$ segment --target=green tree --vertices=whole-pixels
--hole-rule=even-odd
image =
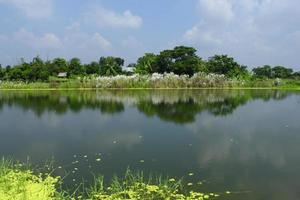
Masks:
[[[300,79],[300,71],[298,72],[294,72],[292,76],[294,77],[292,78]]]
[[[3,70],[1,63],[0,65],[0,80],[4,80],[3,79],[5,75],[4,68]]]
[[[11,66],[9,65],[6,66],[6,71],[9,72],[11,68]]]
[[[154,65],[155,65],[157,60],[157,56],[155,54],[151,53],[146,53],[144,56],[139,58],[136,65],[134,69],[134,72],[140,74],[150,74],[154,72]]]
[[[8,73],[8,76],[9,80],[17,81],[18,80],[24,80],[22,69],[19,67],[13,67],[15,68],[11,68]]]
[[[261,78],[271,78],[272,76],[272,67],[268,65],[265,65],[261,67],[257,67],[252,70],[254,74],[254,76]]]
[[[84,74],[84,69],[79,58],[73,58],[69,61],[68,68],[68,74],[71,75],[80,75]]]
[[[37,80],[45,81],[49,79],[50,73],[43,60],[38,57],[35,57],[30,64],[31,70],[32,80],[36,81]]]
[[[162,73],[167,72],[172,72],[179,75],[186,74],[191,76],[192,75],[200,71],[206,71],[206,68],[204,63],[201,58],[196,55],[196,49],[195,49],[191,47],[182,46],[178,46],[171,50],[165,50],[160,53],[157,58],[156,63],[154,66],[154,72]]]
[[[275,78],[291,78],[293,73],[293,69],[282,67],[284,66],[274,66],[276,67],[272,68],[272,77]]]
[[[50,72],[51,75],[56,76],[58,73],[63,72],[67,72],[67,61],[63,58],[55,58],[52,62],[50,68],[49,72]]]
[[[201,58],[199,58],[196,54],[196,49],[192,48],[193,47],[177,46],[179,47],[175,47],[172,53],[173,61],[172,71],[176,74],[180,74],[178,75],[185,74],[192,75],[200,71],[206,71],[206,69],[204,63]]]
[[[209,72],[219,74],[223,74],[229,77],[244,77],[248,75],[247,67],[239,64],[233,59],[235,58],[230,57],[227,55],[216,55],[210,58],[209,59],[207,63],[208,71]]]
[[[98,62],[92,62],[89,64],[85,65],[85,68],[86,74],[100,74],[100,66]]]
[[[115,76],[119,74],[122,74],[122,67],[124,64],[124,60],[122,58],[114,57],[101,57],[99,62],[100,68],[100,75],[105,76]]]

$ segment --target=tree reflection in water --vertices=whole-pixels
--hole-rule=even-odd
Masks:
[[[196,115],[206,111],[215,116],[223,116],[231,114],[234,110],[250,101],[261,99],[265,101],[274,100],[281,100],[292,94],[287,91],[269,90],[141,90],[124,90],[109,90],[105,91],[99,91],[4,91],[0,92],[0,110],[4,105],[11,106],[19,106],[25,111],[33,111],[36,115],[40,117],[46,112],[52,112],[58,115],[62,115],[69,111],[75,112],[79,112],[83,109],[99,110],[102,114],[114,114],[124,112],[126,103],[135,107],[142,113],[149,117],[156,116],[163,120],[181,124],[190,123],[194,122]]]

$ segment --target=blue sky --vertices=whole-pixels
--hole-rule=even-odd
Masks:
[[[300,13],[300,1],[294,0],[159,0],[71,0],[0,0],[0,61],[2,65],[19,63],[21,57],[28,61],[37,55],[43,58],[66,57],[64,58],[79,57],[84,63],[99,59],[99,57],[110,55],[123,57],[129,62],[134,62],[146,52],[158,52],[164,49],[171,48],[177,45],[184,45],[193,46],[198,49],[198,54],[205,59],[215,54],[227,54],[234,57],[241,63],[253,67],[264,64],[283,65],[300,70]]]

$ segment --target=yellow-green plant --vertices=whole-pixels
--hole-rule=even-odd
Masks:
[[[35,175],[29,170],[23,170],[18,166],[13,166],[12,162],[7,162],[9,161],[2,160],[0,164],[0,199],[3,200],[51,200],[55,198],[56,194],[56,187],[55,187],[59,180],[58,178],[54,178],[49,175],[46,176],[42,174]]]
[[[162,179],[161,177],[155,178],[151,178],[145,179],[142,172],[133,173],[128,169],[123,178],[114,177],[111,183],[107,186],[105,186],[103,177],[97,178],[94,185],[88,192],[88,199],[93,200],[123,200],[127,199],[138,200],[196,200],[213,199],[219,196],[218,194],[212,194],[214,193],[207,194],[196,192],[191,191],[186,194],[183,190],[181,179],[176,181],[174,178],[168,179]]]

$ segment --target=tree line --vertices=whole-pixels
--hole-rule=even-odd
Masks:
[[[124,70],[124,59],[117,57],[107,56],[109,57],[101,57],[98,62],[97,60],[87,64],[82,63],[79,58],[73,58],[68,61],[63,58],[57,58],[45,61],[38,57],[33,58],[31,62],[26,62],[23,58],[18,65],[2,67],[0,63],[0,80],[5,80],[14,81],[18,80],[29,81],[47,81],[52,76],[56,76],[62,72],[67,72],[68,77],[96,74],[102,76],[114,76],[122,74],[128,75],[134,73],[148,75],[146,74],[161,73],[173,73],[179,75],[185,74],[191,76],[196,73],[201,72],[208,73],[223,74],[231,78],[235,78],[244,79],[252,77],[257,78],[300,78],[300,72],[294,72],[293,69],[287,68],[283,66],[278,66],[272,67],[268,65],[257,67],[250,71],[248,70],[247,66],[239,64],[235,59],[226,55],[216,55],[206,60],[204,60],[196,54],[197,50],[192,47],[182,46],[178,46],[173,49],[163,51],[158,54],[148,53],[138,59],[136,63],[132,63],[126,66],[127,70]]]

